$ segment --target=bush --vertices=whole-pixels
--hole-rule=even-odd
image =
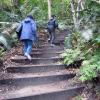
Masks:
[[[9,36],[10,35],[4,34],[1,33],[0,36],[0,45],[5,49],[10,49],[14,44],[15,46],[16,40],[17,42],[17,37],[16,33]]]
[[[98,52],[97,52],[93,55],[95,56],[91,56],[91,59],[87,60],[84,61],[80,70],[81,74],[81,75],[80,79],[83,81],[81,82],[91,80],[96,77],[97,77],[99,72],[100,72],[100,53]]]
[[[74,63],[75,61],[83,59],[83,56],[79,48],[75,49],[67,49],[64,51],[65,52],[60,55],[64,58],[63,64],[64,63],[65,64],[69,64],[67,65]]]

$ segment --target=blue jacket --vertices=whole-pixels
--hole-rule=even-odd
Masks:
[[[20,39],[21,40],[28,39],[34,41],[36,40],[37,35],[36,30],[37,30],[36,26],[36,22],[28,17],[26,19],[22,21],[16,31],[19,32],[22,27],[22,29]]]

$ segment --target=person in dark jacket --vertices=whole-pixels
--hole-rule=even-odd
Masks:
[[[36,29],[37,31],[36,24],[36,23],[32,16],[33,15],[29,15],[21,22],[16,31],[19,32],[21,30],[20,40],[24,43],[24,47],[23,51],[25,56],[30,60],[31,60],[31,56],[30,55],[32,48],[33,42],[37,41],[36,40],[37,34]]]
[[[55,29],[57,28],[58,30],[58,24],[56,20],[56,16],[54,15],[52,15],[50,20],[48,21],[47,28],[49,35],[49,40],[51,45],[54,45],[55,37]]]

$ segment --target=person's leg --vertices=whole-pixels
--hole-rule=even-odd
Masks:
[[[52,31],[50,34],[50,44],[52,44],[52,38],[53,40]]]
[[[32,48],[32,44],[33,44],[32,40],[28,40],[27,43],[28,45],[27,50],[25,54],[30,61],[32,59],[30,55]]]
[[[52,44],[56,43],[55,42],[55,29],[52,33]]]
[[[52,39],[51,35],[51,31],[52,30],[48,29],[48,42],[51,42],[51,37]]]
[[[50,44],[52,44],[53,39],[53,35],[51,31],[50,40]]]
[[[28,43],[27,54],[30,54],[31,52],[33,43],[32,40],[28,40]]]
[[[23,40],[24,46],[23,50],[24,56],[27,50],[28,46],[27,40]]]
[[[53,46],[52,44],[54,44],[55,36],[55,30],[48,30],[49,34],[50,44]]]

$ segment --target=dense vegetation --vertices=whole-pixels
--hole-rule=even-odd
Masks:
[[[80,73],[81,77],[80,78],[82,81],[91,80],[96,77],[97,77],[100,71],[100,56],[99,58],[100,54],[99,50],[100,48],[100,28],[99,30],[100,24],[100,3],[96,1],[91,0],[87,0],[85,3],[84,8],[84,10],[79,12],[79,16],[78,20],[77,18],[75,19],[77,23],[74,23],[79,25],[75,25],[75,29],[73,33],[72,34],[71,40],[72,40],[70,44],[72,48],[70,48],[66,50],[65,51],[62,55],[65,59],[64,58],[64,63],[70,64],[73,63],[78,60],[83,60],[83,61],[82,65],[80,69]],[[68,38],[65,42],[69,41]],[[76,13],[77,15],[77,12]]]
[[[65,39],[65,45],[66,49],[64,53],[62,55],[65,59],[64,58],[64,63],[69,64],[73,63],[78,60],[83,60],[82,67],[81,65],[80,72],[80,78],[82,81],[91,80],[99,74],[100,70],[100,56],[99,58],[100,52],[99,53],[100,45],[100,20],[100,0],[2,0],[0,4],[0,43],[4,45],[7,48],[9,48],[10,44],[14,43],[15,39],[16,35],[15,37],[14,31],[12,31],[7,34],[8,33],[3,31],[7,29],[5,28],[12,28],[11,26],[17,22],[17,23],[27,16],[28,14],[32,14],[35,18],[38,24],[43,26],[47,22],[49,13],[48,8],[48,2],[52,4],[50,5],[51,13],[51,14],[55,14],[57,17],[59,23],[59,27],[62,28],[69,28],[72,34],[70,34],[68,38]],[[8,37],[10,38],[5,38]]]

